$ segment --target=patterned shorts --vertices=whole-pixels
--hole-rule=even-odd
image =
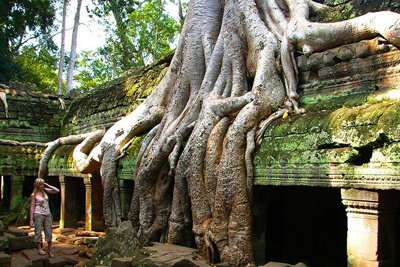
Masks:
[[[35,227],[35,231],[34,242],[42,242],[42,231],[44,231],[45,235],[45,241],[47,242],[52,241],[52,224],[53,218],[51,214],[46,215],[38,214],[34,214],[33,218],[36,226]]]

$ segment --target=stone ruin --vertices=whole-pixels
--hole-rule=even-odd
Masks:
[[[376,38],[314,54],[308,58],[298,57],[300,104],[308,110],[304,115],[292,115],[276,120],[267,130],[254,158],[255,170],[253,212],[255,253],[256,263],[277,262],[304,263],[308,266],[397,266],[400,261],[400,112],[400,50],[378,38]],[[8,111],[7,119],[5,105],[0,105],[0,145],[1,211],[12,211],[32,192],[33,182],[37,174],[39,159],[46,143],[63,136],[88,132],[111,125],[130,112],[147,97],[163,77],[169,62],[162,62],[144,70],[107,83],[74,99],[63,99],[67,108],[63,108],[57,96],[7,89],[0,89],[6,95]],[[82,174],[77,171],[72,156],[74,146],[66,145],[57,149],[50,160],[48,168],[48,182],[61,188],[61,193],[51,199],[53,214],[61,228],[83,225],[87,231],[104,231],[102,212],[102,187],[99,173]],[[123,215],[126,220],[132,195],[135,160],[143,137],[137,137],[118,163],[119,190]]]

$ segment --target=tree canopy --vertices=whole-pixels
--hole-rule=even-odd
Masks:
[[[1,38],[0,47],[1,54],[0,75],[0,80],[7,83],[16,73],[19,69],[14,61],[19,52],[20,48],[32,39],[41,39],[41,41],[48,41],[47,39],[51,29],[54,25],[56,0],[1,0],[0,19],[0,34]]]
[[[98,18],[102,23],[107,24],[108,38],[105,47],[100,47],[95,51],[83,51],[74,65],[78,71],[74,79],[78,89],[82,91],[88,90],[121,74],[127,70],[142,67],[161,57],[171,51],[174,41],[180,30],[180,24],[168,14],[165,8],[165,1],[157,0],[140,1],[128,0],[92,0],[95,5],[92,10],[86,5],[86,10],[92,18]],[[55,0],[15,0],[9,1],[1,0],[4,8],[0,9],[0,82],[8,83],[13,80],[23,83],[34,84],[35,91],[53,93],[57,93],[57,84],[52,80],[62,57],[55,43],[55,38],[59,38],[59,22],[55,14],[63,9],[63,1]],[[67,50],[66,56],[66,67],[70,58]],[[115,23],[110,22],[110,18],[114,18]],[[35,61],[31,64],[27,64],[29,60]],[[61,70],[66,71],[65,67]]]

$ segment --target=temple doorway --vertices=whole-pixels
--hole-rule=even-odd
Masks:
[[[298,187],[254,186],[254,193],[253,221],[254,227],[255,251],[256,263],[261,264],[272,261],[294,264],[302,262],[309,266],[329,267],[340,266],[347,266],[347,219],[344,205],[342,203],[340,189],[336,188]]]
[[[85,226],[85,187],[83,178],[71,177],[65,177],[65,212],[64,227],[69,228],[75,228],[79,226]]]

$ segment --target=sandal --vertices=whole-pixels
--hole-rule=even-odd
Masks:
[[[38,254],[41,255],[46,255],[46,252],[42,251],[38,251]]]
[[[51,253],[49,253],[49,257],[52,258],[55,256]]]

